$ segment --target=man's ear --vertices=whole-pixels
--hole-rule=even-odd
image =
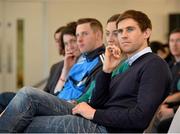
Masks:
[[[96,32],[96,40],[98,40],[102,38],[102,34],[98,29]]]
[[[152,31],[150,28],[147,28],[144,32],[144,38],[148,39],[151,35]]]

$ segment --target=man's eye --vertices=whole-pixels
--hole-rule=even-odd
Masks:
[[[180,39],[177,39],[176,42],[179,43],[180,43]]]
[[[122,29],[118,29],[117,32],[117,33],[122,34],[123,30]]]
[[[117,32],[113,32],[113,36],[117,37],[118,36],[118,32],[116,31]]]
[[[79,37],[79,34],[76,34],[76,37]]]
[[[108,32],[107,31],[106,36],[109,36],[110,33]]]
[[[76,40],[71,40],[71,43],[76,43]]]
[[[127,31],[129,32],[133,31],[133,28],[128,28]]]
[[[87,32],[83,32],[82,35],[85,36],[89,34]]]

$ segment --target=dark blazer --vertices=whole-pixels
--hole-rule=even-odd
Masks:
[[[54,90],[59,78],[61,74],[64,63],[64,61],[61,61],[57,63],[53,65],[52,65],[48,79],[47,83],[44,89],[43,90],[49,93],[54,95]]]
[[[3,111],[12,99],[16,94],[17,93],[11,92],[4,92],[0,94],[0,113],[3,112]]]

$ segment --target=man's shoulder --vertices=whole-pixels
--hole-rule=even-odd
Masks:
[[[144,68],[148,68],[152,70],[156,69],[154,70],[156,70],[160,68],[163,70],[170,71],[168,65],[165,60],[162,59],[158,56],[152,53],[148,53],[142,56],[138,59],[131,65],[136,66],[135,68],[139,68],[140,69]]]
[[[62,68],[64,64],[64,60],[60,61],[56,63],[51,66],[51,70],[53,70],[57,68]]]
[[[168,64],[164,61],[166,60],[164,60],[155,54],[153,53],[148,53],[144,55],[139,58],[139,61],[149,63],[151,63],[154,62],[152,63],[159,62],[163,64]]]

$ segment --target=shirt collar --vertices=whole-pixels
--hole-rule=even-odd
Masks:
[[[87,61],[91,61],[92,60],[98,56],[105,52],[105,46],[104,45],[92,51],[87,53],[83,53],[83,57],[85,57]]]
[[[131,66],[133,62],[143,55],[147,53],[152,52],[151,48],[149,47],[147,47],[145,48],[139,52],[135,54],[129,58],[128,58],[126,62],[128,62],[129,66]]]

